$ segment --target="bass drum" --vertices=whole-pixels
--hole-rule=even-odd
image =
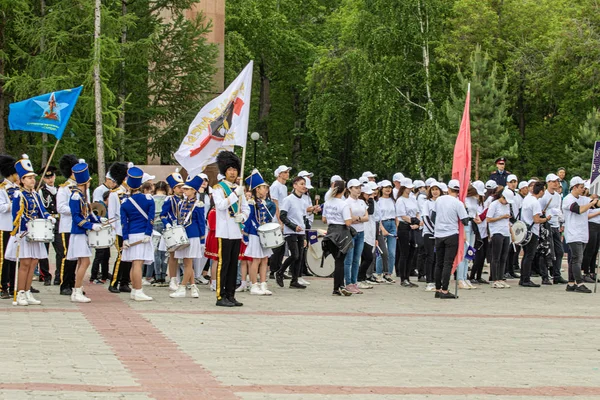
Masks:
[[[310,245],[307,250],[307,260],[306,260],[308,268],[313,275],[324,278],[332,276],[335,268],[334,257],[330,255],[323,260],[322,240],[322,236],[318,236],[317,243]]]
[[[532,237],[532,233],[524,222],[518,221],[512,225],[511,230],[513,234],[514,238],[514,243],[520,246],[524,246],[528,244]]]

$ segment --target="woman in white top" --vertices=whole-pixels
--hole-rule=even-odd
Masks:
[[[467,196],[465,199],[465,206],[470,219],[477,224],[481,222],[478,216],[477,210],[478,208],[478,200],[479,196],[476,189],[471,185],[470,185],[467,192]],[[462,289],[477,289],[467,278],[468,272],[468,260],[464,258],[459,264],[457,268],[457,273],[458,287]],[[468,246],[475,246],[475,234],[472,228],[472,224],[470,223],[464,227],[465,234],[464,253],[465,257],[467,254]]]
[[[419,218],[420,214],[417,201],[410,196],[412,190],[414,186],[411,179],[405,178],[401,180],[401,186],[399,192],[399,196],[396,202],[396,215],[398,222],[397,230],[398,242],[397,248],[396,273],[401,279],[401,285],[405,287],[418,287],[418,285],[410,282],[410,277],[411,273],[415,268],[415,262],[416,250],[414,238],[414,232],[419,230],[421,223]]]
[[[421,212],[423,223],[423,235],[425,254],[425,258],[424,262],[425,266],[425,273],[427,285],[425,291],[436,291],[434,271],[435,261],[435,248],[434,223],[432,220],[432,212],[434,208],[434,204],[437,199],[442,193],[438,182],[432,182],[427,192],[427,198],[422,207]]]
[[[492,254],[490,271],[490,280],[493,281],[492,288],[509,288],[510,286],[503,281],[504,271],[509,249],[511,236],[510,229],[510,205],[514,200],[514,193],[506,188],[503,192],[498,194],[498,198],[491,203],[488,210],[486,219],[488,224],[490,236],[490,246]]]
[[[367,205],[367,211],[370,219],[364,224],[364,244],[358,274],[358,281],[357,285],[359,289],[372,289],[373,287],[367,280],[367,273],[369,268],[372,263],[375,249],[378,244],[376,237],[376,231],[378,224],[379,218],[375,200],[374,201],[375,194],[374,189],[377,189],[377,185],[373,182],[369,182],[361,188],[361,197]]]
[[[385,180],[380,183],[381,191],[381,195],[378,201],[378,207],[381,221],[380,226],[381,234],[386,239],[379,244],[382,249],[382,254],[376,259],[376,269],[377,277],[382,279],[389,283],[396,283],[392,277],[392,273],[395,265],[397,240],[396,238],[397,230],[397,222],[395,205],[395,201],[392,196],[393,186],[389,180]]]
[[[480,221],[477,225],[477,229],[474,229],[475,239],[475,243],[474,247],[476,251],[471,271],[470,278],[470,283],[489,284],[489,282],[483,279],[482,276],[483,268],[488,249],[488,244],[487,221],[482,216],[486,208],[484,204],[484,199],[485,191],[483,182],[479,181],[475,181],[473,185],[476,189],[479,195],[478,199],[477,212]]]
[[[346,254],[344,265],[344,273],[346,285],[346,289],[352,293],[358,294],[362,293],[357,285],[358,273],[360,258],[362,254],[364,243],[364,223],[369,220],[366,203],[359,197],[361,193],[361,183],[356,179],[351,179],[347,185],[349,193],[347,197],[346,202],[350,209],[352,221],[352,226],[355,230],[356,234],[353,238],[354,248]]]

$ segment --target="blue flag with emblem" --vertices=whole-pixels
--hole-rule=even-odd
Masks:
[[[9,104],[9,114],[8,119],[9,125],[9,129],[44,133],[52,135],[60,140],[63,134],[83,87],[84,86],[45,94],[15,103]]]
[[[314,245],[318,243],[318,232],[315,230],[307,230],[308,236],[309,241],[310,245]]]

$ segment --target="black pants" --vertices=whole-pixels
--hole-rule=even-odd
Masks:
[[[600,224],[590,222],[588,223],[589,231],[589,239],[584,251],[582,264],[582,268],[583,272],[587,275],[595,273],[596,265],[596,258],[598,253],[598,249],[600,245]]]
[[[111,282],[111,286],[115,287],[119,284],[125,286],[129,285],[130,277],[130,272],[132,264],[131,262],[126,262],[121,260],[123,240],[122,236],[117,235],[115,244],[117,248],[118,255],[114,265],[113,272],[113,276]]]
[[[1,246],[0,251],[0,272],[2,291],[8,291],[10,285],[11,291],[14,287],[16,262],[8,260],[4,258],[8,242],[10,238],[10,232],[6,231],[0,231],[1,238],[0,245]]]
[[[373,246],[372,246],[364,242],[363,250],[361,256],[361,262],[359,267],[358,276],[358,282],[361,282],[367,280],[367,272],[369,268],[373,261],[374,256],[373,251]]]
[[[75,284],[75,275],[77,264],[77,260],[67,260],[66,257],[68,250],[68,246],[70,237],[70,233],[61,233],[60,238],[62,242],[63,252],[60,257],[61,261],[60,272],[60,290],[73,289]]]
[[[458,233],[447,237],[435,239],[436,257],[435,281],[437,290],[443,290],[447,292],[454,260],[458,250]]]
[[[333,291],[336,292],[339,288],[344,286],[344,268],[345,254],[339,253],[337,258],[334,258],[335,267],[333,277]],[[352,252],[352,249],[348,250]]]
[[[505,268],[509,252],[510,243],[510,239],[508,236],[504,236],[501,234],[497,233],[492,236],[491,241],[491,249],[492,249],[490,280],[494,281],[503,280]]]
[[[60,235],[56,229],[52,245],[55,251],[55,278],[58,271],[62,260],[61,256],[64,252],[63,243]],[[49,258],[44,259],[39,260],[40,275],[43,279],[44,282],[51,281],[52,275],[49,270]],[[49,253],[50,244],[46,242],[45,246],[48,253]]]
[[[297,282],[300,273],[300,269],[302,265],[303,257],[304,239],[304,235],[294,234],[285,237],[286,243],[290,251],[290,257],[288,257],[281,267],[281,269],[276,273],[283,275],[289,266],[292,277],[292,282]]]
[[[538,244],[538,236],[532,233],[532,237],[528,244],[524,245],[524,256],[522,261],[520,282],[523,283],[530,282],[533,261],[534,259]]]
[[[273,273],[278,272],[281,268],[283,259],[285,252],[286,247],[287,246],[283,245],[276,248],[272,249],[273,254],[272,255],[269,259],[269,263],[270,271]]]
[[[552,272],[553,278],[556,279],[562,278],[561,271],[562,260],[564,255],[564,251],[561,232],[559,228],[551,228],[552,233],[553,245],[553,254],[554,256]]]
[[[435,267],[436,254],[435,249],[435,238],[430,234],[425,234],[424,237],[424,246],[423,246],[425,254],[424,260],[425,270],[425,274],[427,283],[434,283],[435,279],[434,273]]]
[[[518,266],[519,260],[519,254],[521,250],[521,246],[514,245],[510,244],[509,246],[508,257],[506,263],[505,272],[510,273],[508,274],[514,275]]]
[[[397,244],[396,269],[396,274],[403,281],[410,281],[411,270],[415,265],[416,248],[411,244],[410,237],[411,235],[410,228],[405,228],[401,223],[398,228],[397,237],[398,237]]]
[[[105,248],[103,249],[95,249],[95,255],[91,271],[91,280],[101,279],[106,281],[108,278],[109,270],[110,252],[110,248]],[[99,277],[99,272],[101,273],[100,278]]]
[[[488,238],[483,238],[477,245],[480,247],[476,247],[476,252],[475,257],[471,271],[470,278],[468,279],[472,280],[476,279],[478,280],[482,279],[482,275],[484,264],[488,251],[489,244],[488,243]]]
[[[217,300],[221,300],[223,298],[233,299],[235,294],[238,266],[238,260],[240,251],[241,239],[231,239],[217,238],[219,246],[219,252],[216,275],[216,290]]]

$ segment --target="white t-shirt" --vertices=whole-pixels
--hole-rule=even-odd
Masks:
[[[436,213],[435,229],[434,238],[445,238],[459,233],[459,224],[461,220],[468,217],[467,212],[463,203],[455,197],[448,195],[443,195],[438,198],[433,205],[433,209]]]
[[[93,191],[93,195],[92,198],[93,202],[104,202],[103,197],[104,193],[108,192],[110,190],[106,185],[102,184]]]
[[[477,198],[473,197],[466,197],[465,200],[465,204],[467,211],[467,213],[470,218],[474,218],[477,216],[478,202]]]
[[[530,193],[524,200],[522,205],[521,216],[521,220],[529,226],[531,226],[531,230],[533,234],[539,236],[539,224],[533,222],[534,215],[541,215],[542,210],[540,206],[540,202]]]
[[[396,202],[396,216],[400,218],[400,217],[404,216],[413,217],[417,217],[419,210],[418,204],[415,198],[407,197],[409,198],[403,197],[399,197]]]
[[[539,199],[540,207],[542,211],[546,208],[546,216],[553,216],[549,222],[551,227],[555,228],[559,228],[560,225],[558,216],[562,215],[561,207],[562,199],[560,194],[556,190],[553,195],[547,190],[546,190],[543,197]]]
[[[357,217],[363,217],[367,211],[367,206],[365,202],[361,199],[356,199],[356,200],[351,197],[345,200],[348,205],[350,209],[352,218]],[[364,232],[364,222],[359,223],[353,223],[352,226],[357,232]]]
[[[277,201],[280,211],[282,204],[283,200],[288,196],[287,187],[283,184],[276,180],[271,184],[269,192],[272,200]],[[278,222],[275,214],[273,217],[273,221]]]
[[[395,219],[396,215],[395,201],[391,197],[387,198],[380,197],[378,201],[379,212],[382,220],[383,221],[391,219]]]
[[[489,227],[490,237],[498,233],[506,237],[510,237],[510,219],[503,219],[493,222],[486,221]],[[497,218],[504,215],[510,215],[510,209],[509,204],[502,204],[499,200],[495,200],[489,206],[486,218]]]
[[[565,231],[564,231],[566,243],[580,242],[587,243],[589,239],[588,220],[587,218],[589,210],[580,214],[575,213],[570,210],[571,206],[575,203],[579,204],[580,207],[586,205],[590,202],[590,198],[583,196],[576,197],[569,193],[563,200],[562,210],[564,215],[565,225]]]
[[[488,236],[487,228],[488,226],[486,219],[483,219],[481,223],[477,225],[481,239],[487,238]],[[485,206],[483,205],[478,205],[478,210],[477,208],[478,215],[481,215],[485,210]]]
[[[307,194],[305,193],[302,197],[306,203],[306,208],[311,207],[312,205],[312,201],[311,197]],[[314,220],[314,213],[307,213],[307,217],[311,226],[312,227]]]
[[[352,218],[351,212],[349,207],[345,200],[335,198],[330,198],[323,206],[323,216],[326,218],[328,226],[330,224],[345,225],[345,221]]]
[[[288,219],[293,223],[302,228],[302,231],[298,232],[289,228],[288,226],[284,224],[284,229],[283,231],[284,235],[297,234],[303,235],[305,232],[305,227],[304,216],[307,216],[306,209],[306,202],[302,197],[298,197],[293,193],[288,196],[284,198],[280,206],[280,211],[286,211]]]
[[[421,217],[423,218],[426,216],[430,218],[431,218],[432,212],[431,212],[434,207],[435,202],[431,199],[432,200],[426,200],[423,204],[422,208],[421,209]],[[422,234],[423,232],[423,235],[429,234],[427,235],[433,235],[433,233],[431,229],[429,229],[428,223],[424,222]]]

